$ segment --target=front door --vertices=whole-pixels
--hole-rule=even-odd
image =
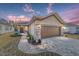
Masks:
[[[24,33],[24,28],[22,27],[20,27],[20,33]]]

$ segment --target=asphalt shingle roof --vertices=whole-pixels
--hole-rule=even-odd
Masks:
[[[9,25],[8,21],[2,18],[0,18],[0,24],[2,24]]]

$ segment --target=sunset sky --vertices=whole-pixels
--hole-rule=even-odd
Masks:
[[[63,4],[65,3],[61,4],[57,3],[56,5],[56,3],[50,4],[52,3],[48,4],[43,3],[45,4],[26,4],[22,3],[14,4],[16,3],[12,4],[0,4],[0,17],[3,18],[12,20],[17,19],[17,21],[29,21],[32,16],[35,15],[41,16],[45,16],[50,13],[55,12],[57,12],[65,22],[70,22],[79,23],[79,4],[69,4],[67,3]],[[22,20],[19,20],[20,19]]]

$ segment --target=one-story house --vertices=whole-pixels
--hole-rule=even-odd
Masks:
[[[55,13],[51,13],[53,14],[50,14],[46,16],[42,17],[44,16],[33,16],[31,20],[28,24],[25,25],[21,25],[17,27],[20,29],[20,32],[26,31],[30,31],[29,32],[35,39],[42,38],[50,37],[55,36],[59,36],[63,35],[63,30],[62,26],[63,28],[63,23],[64,23],[60,16],[58,15],[60,14]]]
[[[29,23],[31,22],[20,22],[22,23],[18,23],[16,27],[17,28],[17,32],[20,33],[27,33],[25,32],[29,31]]]
[[[6,21],[5,19],[1,18],[0,19],[0,34],[1,34],[14,31],[14,29],[11,25],[11,24]]]
[[[65,23],[64,26],[64,33],[69,34],[79,34],[79,25],[74,24],[70,23]]]

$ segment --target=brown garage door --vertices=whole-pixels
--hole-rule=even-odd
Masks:
[[[41,29],[41,37],[43,38],[55,36],[59,36],[60,34],[60,27],[52,26],[42,26]]]

